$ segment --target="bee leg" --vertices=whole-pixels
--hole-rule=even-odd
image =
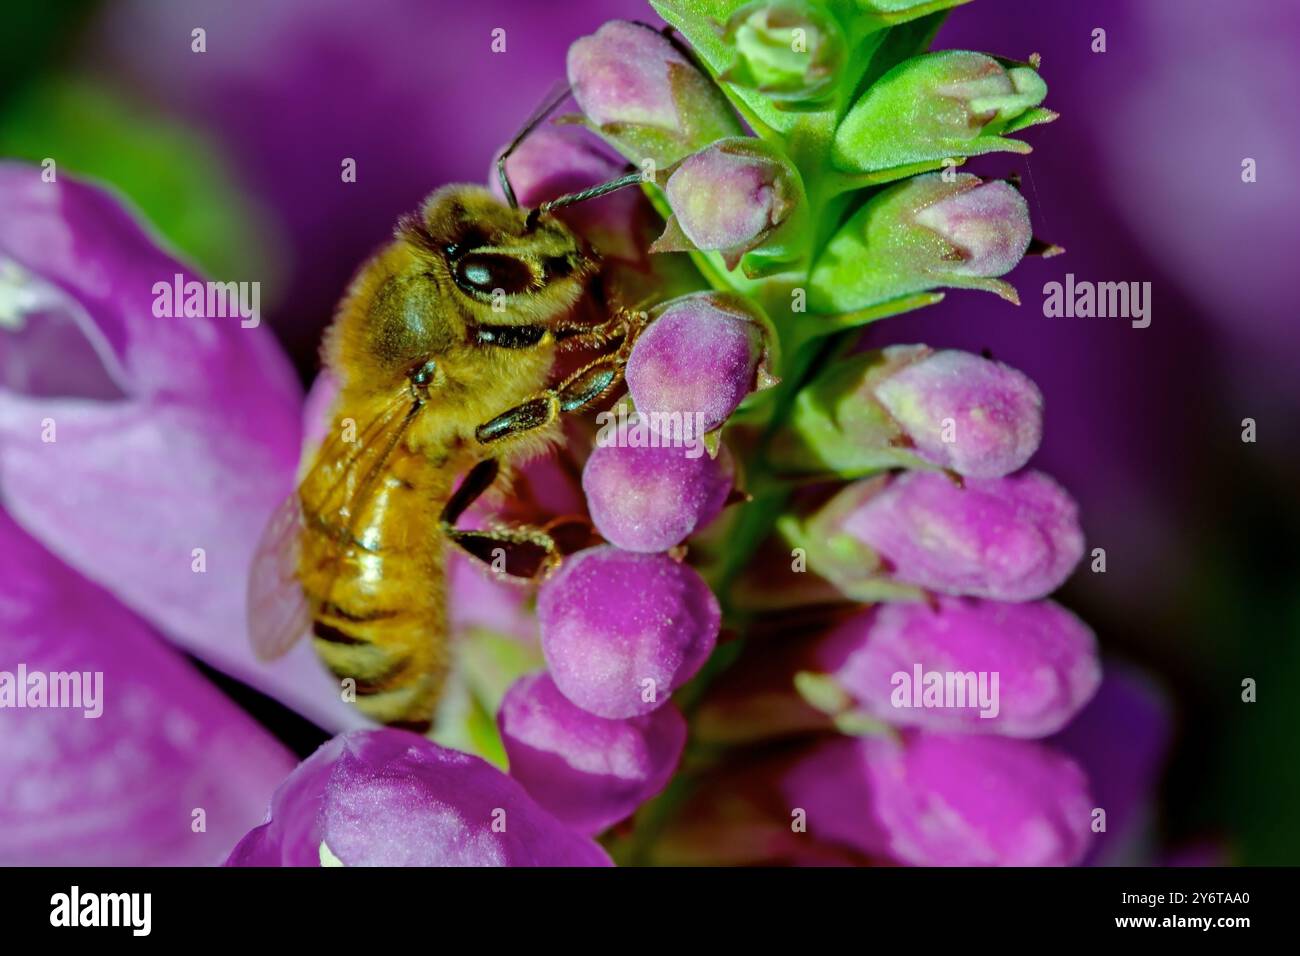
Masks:
[[[593,404],[609,393],[621,381],[626,360],[622,347],[613,353],[599,358],[572,374],[559,385],[519,404],[478,427],[475,434],[479,442],[486,445],[550,425],[561,413],[578,411]]]
[[[556,338],[563,348],[595,347],[619,340],[618,352],[625,355],[630,352],[631,345],[650,318],[645,311],[620,309],[611,313],[604,321],[593,324],[564,325],[553,330]]]
[[[572,546],[578,531],[571,520],[560,520],[542,528],[529,526],[480,530],[462,530],[454,527],[460,517],[495,481],[499,473],[499,463],[494,457],[478,463],[469,473],[443,509],[440,520],[443,533],[465,552],[489,565],[494,571],[519,578],[534,578],[556,566],[563,554],[578,549]],[[589,537],[589,527],[583,537]]]

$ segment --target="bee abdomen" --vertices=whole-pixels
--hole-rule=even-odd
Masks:
[[[329,670],[355,692],[356,706],[378,722],[428,729],[447,669],[440,641],[435,640],[441,624],[439,615],[426,608],[419,611],[351,612],[331,606],[313,619],[313,632],[316,651]]]

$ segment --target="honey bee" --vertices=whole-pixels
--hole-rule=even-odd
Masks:
[[[261,659],[282,655],[308,630],[321,661],[338,677],[354,679],[358,709],[378,722],[424,730],[430,727],[451,660],[446,633],[444,564],[454,546],[519,578],[536,577],[555,565],[562,551],[557,529],[534,527],[462,531],[456,522],[474,502],[522,461],[544,450],[558,437],[560,415],[596,405],[617,387],[638,328],[637,313],[607,308],[593,320],[582,321],[580,303],[591,304],[601,267],[598,257],[552,210],[637,183],[635,174],[525,210],[517,207],[503,160],[538,121],[535,117],[501,157],[497,165],[506,202],[480,186],[449,186],[431,194],[418,213],[401,218],[392,239],[359,270],[344,297],[324,341],[323,362],[340,383],[331,428],[296,490],[273,516],[252,563],[248,598],[250,637]],[[595,358],[554,383],[558,354],[576,346],[595,350]]]

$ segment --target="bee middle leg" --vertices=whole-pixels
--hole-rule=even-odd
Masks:
[[[497,479],[500,467],[497,459],[491,458],[480,462],[472,469],[443,509],[440,520],[443,533],[464,551],[492,567],[494,571],[518,578],[528,579],[540,576],[557,566],[562,556],[587,546],[591,538],[591,526],[581,519],[562,518],[539,527],[526,525],[478,530],[465,530],[454,527],[461,516]]]

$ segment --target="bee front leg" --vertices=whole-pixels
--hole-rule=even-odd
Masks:
[[[562,413],[578,411],[596,403],[618,385],[622,378],[626,359],[621,348],[614,353],[597,359],[571,375],[559,385],[519,404],[478,427],[475,434],[479,442],[487,445],[549,425]]]
[[[557,341],[565,349],[597,347],[616,341],[620,342],[618,352],[625,356],[630,350],[631,345],[648,321],[648,313],[640,309],[620,309],[609,314],[604,321],[594,324],[563,325],[553,330]]]
[[[578,550],[590,543],[591,529],[585,521],[573,519],[558,519],[543,526],[523,526],[477,530],[456,529],[455,525],[462,515],[495,481],[499,474],[499,463],[494,457],[480,462],[472,469],[443,509],[440,520],[442,532],[465,552],[491,566],[493,570],[516,578],[529,579],[542,575],[558,565],[562,555]]]

